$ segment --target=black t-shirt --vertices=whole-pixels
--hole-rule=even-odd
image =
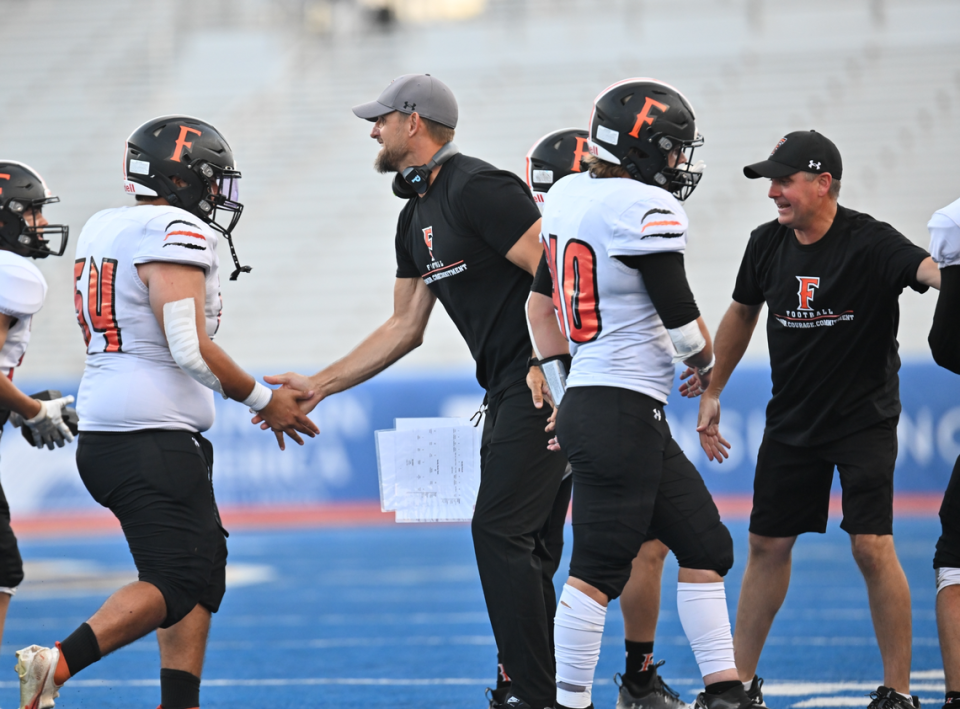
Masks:
[[[515,175],[472,157],[457,155],[445,163],[424,198],[411,198],[400,215],[396,240],[397,278],[421,277],[441,302],[464,338],[476,362],[476,374],[479,384],[492,394],[526,377],[531,348],[524,312],[533,277],[509,261],[505,255],[541,216],[525,183]]]
[[[774,221],[760,226],[750,236],[732,298],[741,304],[769,306],[767,329],[772,373],[772,397],[767,408],[767,433],[777,440],[795,446],[814,445],[843,437],[900,413],[897,334],[899,319],[898,297],[906,286],[923,293],[927,288],[915,279],[919,265],[929,254],[891,227],[867,215],[839,206],[836,217],[825,236],[812,245],[801,245],[793,232]]]

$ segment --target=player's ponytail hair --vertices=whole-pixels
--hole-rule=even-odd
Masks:
[[[605,161],[594,155],[587,155],[582,158],[581,164],[588,170],[591,177],[599,179],[616,177],[621,178],[631,178],[629,172],[621,166]]]

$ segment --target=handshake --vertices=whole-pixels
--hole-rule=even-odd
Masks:
[[[11,424],[16,427],[21,427],[21,431],[27,442],[41,449],[45,446],[52,451],[55,445],[62,448],[66,442],[72,442],[78,431],[78,417],[75,409],[67,406],[74,401],[74,397],[69,395],[64,397],[57,390],[47,390],[30,396],[41,403],[40,413],[30,419],[25,419],[17,413],[12,413],[10,417]]]

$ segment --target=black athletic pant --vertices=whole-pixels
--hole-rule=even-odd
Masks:
[[[1,485],[0,488],[0,587],[15,588],[21,583],[24,577],[22,559],[18,547],[17,540],[10,524],[10,510]],[[2,436],[2,428],[9,415],[9,411],[0,411],[0,436]]]
[[[591,386],[570,388],[565,395],[557,420],[557,438],[572,464],[575,490],[573,497],[573,550],[569,575],[587,582],[612,599],[619,597],[630,576],[633,562],[644,540],[657,537],[673,552],[682,568],[713,570],[724,576],[733,564],[733,542],[699,473],[672,438],[660,402],[644,394],[618,387]]]
[[[481,482],[472,523],[472,530],[478,567],[490,620],[505,671],[512,681],[512,692],[537,709],[554,706],[555,682],[550,626],[556,603],[552,583],[552,573],[545,573],[544,562],[556,565],[545,545],[541,533],[553,509],[566,464],[563,454],[548,451],[546,446],[551,436],[544,431],[550,411],[549,405],[537,410],[525,382],[520,381],[488,399],[481,449]]]

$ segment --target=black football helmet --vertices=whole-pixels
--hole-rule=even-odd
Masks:
[[[538,205],[542,207],[544,194],[559,180],[568,175],[582,171],[581,158],[589,154],[589,134],[585,130],[573,128],[554,131],[543,136],[531,147],[526,156],[526,183],[533,193]]]
[[[595,100],[589,128],[592,153],[604,161],[623,166],[634,179],[669,191],[682,201],[689,197],[702,177],[703,163],[692,164],[694,149],[703,145],[703,139],[697,131],[694,112],[688,100],[674,87],[654,79],[636,78],[618,82],[605,89]],[[669,166],[668,155],[676,150],[678,159],[673,168]],[[686,163],[680,164],[679,155],[686,157]]]
[[[138,127],[127,139],[124,160],[124,190],[130,194],[163,198],[172,205],[184,209],[210,224],[226,237],[236,267],[229,279],[235,281],[241,272],[251,272],[251,266],[240,266],[232,240],[232,232],[242,215],[243,204],[239,202],[239,182],[242,174],[237,170],[233,152],[223,135],[209,123],[192,117],[174,115],[155,118]],[[218,211],[229,214],[229,222],[223,225],[217,221]],[[184,184],[178,186],[173,179],[178,177]]]
[[[34,219],[40,214],[45,205],[59,202],[59,198],[52,195],[40,174],[23,163],[12,161],[0,161],[0,241],[11,250],[21,255],[36,258],[45,258],[50,255],[61,256],[66,248],[69,232],[69,226],[57,224],[38,226],[28,224],[27,217]],[[50,246],[53,237],[60,237],[55,249]]]

